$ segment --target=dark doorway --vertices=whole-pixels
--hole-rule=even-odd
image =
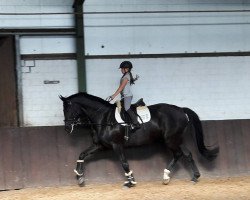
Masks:
[[[5,127],[16,126],[18,125],[17,108],[16,81],[15,58],[15,40],[14,36],[0,36],[0,117],[0,127]]]

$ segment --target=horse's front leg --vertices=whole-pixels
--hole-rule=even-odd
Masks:
[[[84,151],[79,155],[79,159],[77,161],[76,169],[74,169],[74,171],[76,174],[78,178],[78,184],[80,185],[84,183],[84,162],[86,158],[101,150],[102,148],[102,146],[97,145],[93,145],[91,146]]]
[[[117,155],[118,155],[121,162],[123,168],[125,172],[125,176],[127,179],[128,180],[124,182],[124,186],[127,187],[132,187],[136,185],[137,183],[134,178],[133,173],[129,168],[129,165],[125,156],[123,147],[122,145],[114,144],[113,145],[113,149]]]

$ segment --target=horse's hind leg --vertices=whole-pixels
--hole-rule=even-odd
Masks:
[[[179,159],[179,158],[183,156],[183,151],[182,153],[181,149],[176,149],[178,150],[172,150],[173,154],[173,158],[172,160],[166,169],[164,169],[163,182],[163,184],[168,184],[170,180],[169,174],[170,174],[174,167],[176,163]]]
[[[125,175],[127,179],[128,180],[124,182],[124,186],[127,187],[132,187],[136,185],[137,183],[134,178],[133,173],[131,170],[130,172],[129,165],[126,158],[124,154],[123,146],[121,145],[113,144],[113,149],[117,155],[118,155],[121,162],[123,168],[125,172]]]
[[[193,160],[191,152],[185,147],[183,146],[180,148],[182,148],[184,160],[188,163],[191,168],[192,172],[192,177],[191,181],[196,182],[198,182],[198,178],[200,177],[200,173],[196,165],[194,160]]]

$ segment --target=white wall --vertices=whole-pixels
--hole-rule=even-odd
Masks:
[[[158,103],[165,103],[174,104],[183,107],[188,107],[195,110],[203,120],[241,119],[250,119],[250,92],[249,88],[250,82],[250,70],[249,65],[250,61],[250,57],[209,57],[205,58],[167,58],[145,59],[130,59],[134,65],[133,75],[138,74],[140,78],[133,87],[134,97],[133,102],[143,97],[146,104],[150,105]],[[119,85],[119,80],[121,76],[118,66],[122,60],[118,59],[91,60],[87,60],[87,88],[89,93],[105,98],[113,94]]]
[[[75,38],[72,36],[21,36],[20,39],[20,53],[21,55],[30,54],[40,54],[59,53],[75,53],[76,49],[75,44]]]
[[[178,13],[131,14],[100,14],[96,15],[90,14],[85,14],[84,17],[86,44],[86,53],[90,55],[107,55],[112,54],[116,55],[123,54],[136,54],[173,53],[218,52],[250,51],[250,12],[222,13]],[[117,1],[107,0],[103,1],[97,0],[87,0],[84,5],[85,12],[104,11],[166,11],[213,10],[250,10],[250,0],[239,1],[229,0],[230,1],[221,0],[217,1],[191,0],[180,0],[176,1],[170,0],[156,0],[152,1],[144,0],[121,0]]]
[[[250,57],[209,57],[207,58],[166,58],[130,59],[134,65],[133,75],[139,74],[140,78],[133,87],[134,98],[133,102],[143,97],[147,105],[159,103],[165,103],[174,104],[183,107],[188,107],[196,111],[203,120],[242,119],[250,119],[250,93],[249,89],[250,81],[250,69],[248,65],[250,62]],[[63,107],[58,95],[68,96],[78,91],[76,62],[73,60],[62,60],[48,61],[36,60],[23,62],[22,72],[23,88],[24,126],[38,126],[63,125]],[[118,86],[121,74],[118,68],[122,59],[89,59],[87,62],[87,89],[88,93],[105,98],[114,93]],[[44,84],[44,80],[60,81],[60,84]]]
[[[74,12],[72,7],[74,0],[15,0],[0,0],[0,13],[63,13]],[[3,28],[48,28],[73,27],[74,24],[73,15],[0,15],[0,22],[1,20],[0,27]]]
[[[172,53],[219,52],[250,51],[250,16],[250,12],[236,12],[231,13],[159,13],[151,14],[84,14],[86,54],[91,55],[103,55],[136,54]],[[250,0],[227,0],[212,1],[204,0],[156,0],[152,1],[146,0],[86,0],[84,4],[84,12],[123,11],[162,11],[213,10],[250,10]],[[57,27],[72,28],[74,25],[74,19],[73,15],[38,15],[16,16],[0,15],[0,28],[53,28]],[[21,1],[17,0],[0,0],[0,12],[9,13],[54,12],[73,12],[73,0],[57,0],[53,1],[45,0],[25,0]],[[31,39],[34,43],[33,48],[41,48],[43,37],[32,37]],[[30,52],[30,45],[21,47],[26,55]],[[55,47],[52,43],[48,48],[44,48],[45,53],[50,53],[50,49]],[[66,37],[64,43],[68,46]]]
[[[94,15],[88,14],[84,15],[86,54],[93,55],[146,54],[165,53],[222,52],[250,51],[250,12],[239,12],[237,13],[192,13],[138,14],[102,14]],[[160,102],[164,102],[192,108],[200,115],[202,120],[233,119],[244,119],[250,117],[249,99],[250,95],[248,87],[250,83],[249,78],[250,69],[248,69],[249,57],[212,57],[210,58],[177,58],[129,59],[135,64],[135,70],[141,77],[134,87],[135,100],[143,96],[147,104],[154,104]],[[72,60],[35,61],[35,67],[31,67],[31,73],[27,73],[29,68],[23,67],[23,95],[24,119],[25,125],[58,125],[63,124],[62,105],[58,97],[59,94],[68,95],[78,92],[77,83],[76,61]],[[86,0],[84,6],[85,12],[111,11],[200,10],[232,10],[241,9],[250,10],[250,0],[156,0],[152,1],[146,0]],[[118,69],[121,59],[102,59],[96,60],[88,59],[87,64],[87,89],[89,93],[105,98],[113,93],[119,82],[120,73]],[[16,16],[0,15],[0,28],[72,28],[74,24],[73,15],[54,15]],[[75,53],[75,38],[62,36],[54,37],[29,36],[20,38],[21,55],[30,54],[63,53]],[[0,13],[39,12],[73,12],[73,0],[0,0]],[[46,79],[60,79],[60,84],[46,85],[42,82]],[[31,63],[21,63],[25,66]]]
[[[77,77],[77,69],[75,60],[38,60],[34,61],[22,61],[22,87],[23,103],[24,117],[23,115],[24,126],[40,126],[63,125],[63,106],[62,102],[59,98],[58,95],[68,96],[74,93],[78,92]],[[60,81],[56,84],[44,84],[44,81]]]

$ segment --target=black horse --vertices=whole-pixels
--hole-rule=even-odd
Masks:
[[[199,171],[193,159],[190,151],[185,147],[183,145],[182,137],[188,127],[192,125],[195,131],[196,141],[198,149],[202,156],[209,160],[213,160],[217,155],[219,151],[218,147],[208,150],[204,143],[202,124],[197,114],[189,108],[181,108],[173,105],[165,104],[157,104],[148,106],[151,114],[151,120],[143,124],[143,127],[139,129],[134,133],[130,134],[130,138],[127,142],[124,138],[126,131],[126,127],[120,125],[122,124],[117,123],[114,116],[116,105],[95,96],[85,93],[77,93],[66,98],[61,96],[59,98],[63,101],[65,121],[65,128],[67,132],[72,132],[75,126],[83,123],[82,120],[92,126],[93,133],[92,137],[93,141],[93,145],[92,145],[80,154],[75,171],[76,172],[80,186],[84,181],[84,160],[91,155],[99,151],[107,149],[113,149],[116,154],[118,155],[125,173],[127,180],[124,185],[128,187],[134,186],[136,184],[135,180],[124,153],[124,148],[159,142],[163,141],[167,147],[173,154],[173,159],[164,171],[163,178],[163,183],[167,184],[170,179],[169,175],[177,161],[182,157],[190,165],[192,172],[192,181],[197,182],[200,175]]]

